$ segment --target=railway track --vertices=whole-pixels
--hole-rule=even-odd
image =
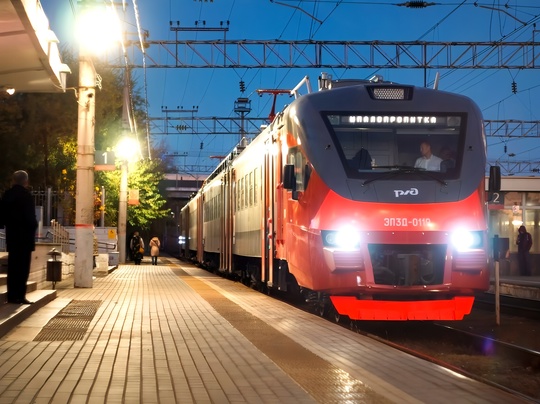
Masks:
[[[503,341],[499,339],[466,331],[455,326],[448,322],[444,324],[433,322],[359,322],[341,321],[341,324],[357,332],[418,357],[438,364],[453,371],[477,380],[503,389],[532,402],[540,402],[540,352],[536,350]],[[487,311],[485,315],[492,315]]]

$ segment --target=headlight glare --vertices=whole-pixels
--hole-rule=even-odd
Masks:
[[[335,248],[349,250],[358,248],[360,241],[360,235],[358,231],[352,228],[345,228],[340,230],[334,231],[322,231],[325,246]]]
[[[460,229],[454,232],[451,237],[452,243],[455,248],[459,251],[463,251],[471,249],[477,249],[482,248],[483,244],[482,233],[477,231],[469,231]]]

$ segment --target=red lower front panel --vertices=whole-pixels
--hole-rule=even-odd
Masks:
[[[445,300],[413,301],[394,301],[360,300],[351,296],[330,296],[331,300],[337,312],[341,315],[346,315],[353,320],[462,320],[464,316],[470,313],[474,301],[474,297],[455,297],[451,299]]]

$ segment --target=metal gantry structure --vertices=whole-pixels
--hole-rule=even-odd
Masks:
[[[187,30],[171,26],[171,31],[177,31],[176,40],[149,40],[144,43],[145,68],[255,68],[260,69],[269,68],[368,69],[391,68],[424,70],[424,85],[427,85],[427,71],[431,69],[443,69],[448,71],[460,69],[540,69],[540,42],[536,42],[534,35],[531,41],[517,42],[494,41],[490,42],[381,41],[251,40],[232,40],[226,38],[227,28],[213,29],[223,32],[223,38],[211,40],[190,40],[178,38],[178,31]],[[242,132],[248,137],[254,137],[260,132],[261,126],[268,123],[267,118],[237,117],[219,117],[175,116],[168,114],[162,118],[149,118],[152,135],[237,135]],[[504,138],[539,137],[538,121],[502,120],[486,120],[486,135]],[[540,172],[540,161],[497,161],[488,162],[500,165],[504,175]],[[142,68],[140,42],[134,41],[130,45],[132,68]],[[207,172],[210,167],[191,166],[192,172]],[[209,28],[196,27],[190,30],[213,30]],[[175,119],[180,123],[171,124]],[[157,124],[162,120],[164,125]]]
[[[177,40],[149,41],[145,42],[146,68],[281,68],[376,69],[380,68],[421,69],[523,69],[540,68],[540,43],[533,40],[525,42],[505,42],[501,41],[485,42],[389,41],[364,41],[274,40],[236,40],[226,39],[204,40]],[[138,42],[133,42],[131,61],[141,60],[137,53],[140,47]],[[134,62],[132,68],[143,67],[142,63]]]

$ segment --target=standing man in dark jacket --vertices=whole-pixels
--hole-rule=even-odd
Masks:
[[[38,225],[35,214],[35,206],[33,198],[31,194],[27,188],[29,179],[28,174],[24,171],[20,170],[13,173],[13,184],[11,188],[5,192],[2,199],[1,208],[5,226],[6,240],[6,245],[8,253],[8,275],[7,280],[8,302],[18,304],[32,304],[26,298],[26,286],[29,276],[31,261],[31,255],[35,248],[35,233]]]
[[[516,243],[518,247],[518,258],[520,275],[525,276],[531,275],[530,265],[529,258],[529,252],[531,248],[533,243],[531,234],[527,232],[526,227],[522,225],[519,227],[518,232]]]

